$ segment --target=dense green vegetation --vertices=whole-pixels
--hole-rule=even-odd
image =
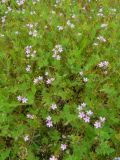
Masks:
[[[0,0],[0,91],[0,160],[114,160],[119,160],[114,157],[120,157],[120,66],[120,0],[27,0]]]

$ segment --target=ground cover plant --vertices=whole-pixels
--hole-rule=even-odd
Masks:
[[[0,160],[114,160],[119,160],[120,154],[120,72],[120,0],[27,0],[0,0],[0,91]]]

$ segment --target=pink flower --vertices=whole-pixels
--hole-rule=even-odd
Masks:
[[[86,123],[89,123],[90,121],[90,117],[86,116],[83,118]]]
[[[50,128],[51,127],[53,127],[52,119],[49,115],[46,119],[46,126]]]
[[[23,103],[27,103],[28,99],[19,95],[17,98],[18,100],[19,101]]]
[[[80,118],[84,118],[85,117],[85,113],[83,112],[79,112],[78,118],[79,117]]]
[[[27,103],[28,99],[24,97],[22,99],[22,103]]]
[[[101,122],[97,121],[94,123],[95,128],[101,128]]]
[[[46,82],[46,84],[51,84],[52,80],[51,82],[51,79],[48,79]]]
[[[53,125],[52,121],[49,121],[46,123],[47,127],[51,128],[49,127],[53,127]]]
[[[66,144],[61,144],[61,148],[63,151],[66,150],[67,146]]]

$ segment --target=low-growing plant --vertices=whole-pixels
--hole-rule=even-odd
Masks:
[[[0,14],[1,18],[0,23],[0,87],[0,160],[108,160],[119,159],[120,153],[120,87],[119,83],[120,75],[120,13],[120,0],[28,0],[0,0]]]

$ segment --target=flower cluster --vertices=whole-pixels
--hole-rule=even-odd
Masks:
[[[25,97],[23,97],[19,95],[20,96],[17,96],[18,101],[23,103],[27,103],[28,99]]]
[[[103,8],[100,8],[98,14],[97,15],[101,17],[104,17],[103,10]]]
[[[25,2],[25,0],[16,0],[16,3],[20,6],[24,4]]]
[[[99,68],[103,69],[107,69],[109,65],[109,62],[107,61],[103,61],[99,63],[98,66]]]
[[[43,77],[41,76],[36,77],[33,81],[35,85],[36,84],[40,83],[43,79]]]
[[[102,42],[106,42],[106,39],[102,36],[98,36],[97,39]]]
[[[63,51],[63,50],[62,46],[58,44],[59,45],[56,45],[52,51],[53,51],[53,56],[52,57],[58,60],[62,59],[61,58],[61,55],[60,55]]]
[[[100,35],[100,36],[97,37],[97,40],[100,40],[93,43],[94,46],[98,46],[99,44],[99,42],[101,42],[105,43],[107,41],[104,37]],[[104,24],[100,26],[102,26],[102,29],[105,25]]]
[[[48,85],[52,83],[55,79],[56,78],[49,78],[46,80],[46,84],[48,84]]]
[[[69,21],[68,19],[67,24],[70,28],[74,28],[76,26],[70,22],[70,19]]]
[[[91,122],[90,121],[90,116],[94,114],[93,113],[91,110],[85,111],[86,103],[80,103],[82,104],[78,106],[79,113],[78,117],[81,119],[82,119],[87,123]]]
[[[83,120],[84,120],[85,123],[89,123],[90,121],[90,119],[93,114],[94,113],[90,110],[87,110],[86,112],[86,103],[80,103],[82,104],[78,106],[79,113],[78,117]],[[99,120],[95,121],[94,126],[96,128],[101,128],[103,123],[104,123],[106,119],[104,118],[106,117],[99,117]]]
[[[51,127],[53,127],[53,124],[51,116],[48,116],[46,119],[46,126],[50,128]]]
[[[60,147],[62,151],[66,150],[67,146],[66,144],[61,144],[61,147]],[[52,155],[49,159],[50,160],[58,160],[58,158]]]
[[[32,46],[26,46],[25,49],[26,57],[31,57],[29,56],[34,57],[35,57],[36,53],[36,50],[32,50]]]
[[[95,121],[94,125],[96,129],[97,128],[101,128],[103,123],[104,123],[106,119],[104,118],[106,117],[100,117],[99,120]]]
[[[83,74],[84,76],[83,71],[79,72],[79,73],[82,78],[84,83],[87,83],[88,82],[88,78],[83,76]]]
[[[7,7],[8,10],[4,12],[6,13],[4,14],[7,14],[12,11],[13,11],[11,7]]]
[[[37,23],[33,23],[35,24],[27,24],[27,26],[29,30],[29,35],[35,37],[37,36],[37,30],[35,29],[37,25]]]
[[[4,16],[0,19],[2,19],[2,24],[4,25],[6,20],[6,16]]]

